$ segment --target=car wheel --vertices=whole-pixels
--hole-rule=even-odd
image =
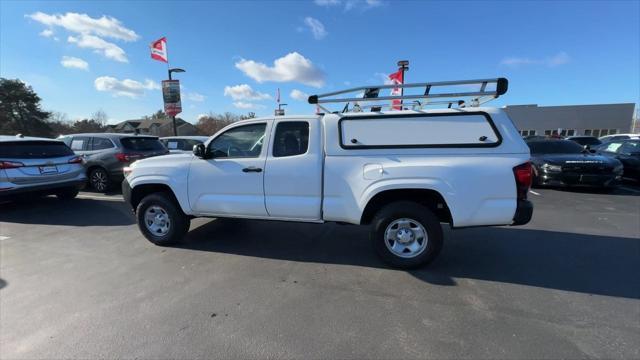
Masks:
[[[139,204],[136,211],[138,226],[145,237],[151,242],[157,245],[162,246],[170,245],[180,241],[189,230],[190,220],[182,211],[171,196],[164,193],[156,193],[146,196]]]
[[[382,260],[394,267],[408,269],[424,266],[433,261],[440,253],[443,243],[442,229],[438,218],[426,207],[414,202],[406,201],[398,201],[385,206],[373,217],[370,238],[374,248]]]
[[[74,187],[69,187],[71,188],[67,188],[57,191],[55,194],[59,200],[69,200],[74,198],[78,195],[79,191],[78,188]]]
[[[106,192],[111,186],[111,181],[108,174],[106,170],[102,168],[95,168],[90,171],[89,178],[89,182],[92,188],[100,192]]]

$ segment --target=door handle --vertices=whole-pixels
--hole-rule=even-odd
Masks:
[[[262,172],[262,170],[261,168],[253,167],[253,166],[251,167],[243,168],[242,171],[246,173],[251,172]]]

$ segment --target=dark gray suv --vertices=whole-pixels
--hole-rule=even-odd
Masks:
[[[102,192],[109,190],[113,184],[121,182],[123,178],[123,168],[140,159],[155,156],[169,154],[168,150],[162,145],[157,137],[140,135],[107,133],[88,133],[84,134],[73,134],[61,136],[59,139],[63,141],[77,154],[83,156],[86,166],[89,183],[95,190]]]

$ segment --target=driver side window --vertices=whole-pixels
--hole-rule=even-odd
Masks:
[[[209,152],[216,158],[246,158],[259,157],[261,152],[265,134],[266,124],[262,123],[260,124],[254,124],[236,127],[228,130],[213,140],[209,145]]]

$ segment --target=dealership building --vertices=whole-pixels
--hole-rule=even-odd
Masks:
[[[519,131],[523,136],[532,135],[559,135],[564,136],[585,135],[598,137],[611,134],[634,132],[634,119],[635,103],[620,103],[615,104],[572,105],[558,106],[518,105],[512,105],[503,107]]]

